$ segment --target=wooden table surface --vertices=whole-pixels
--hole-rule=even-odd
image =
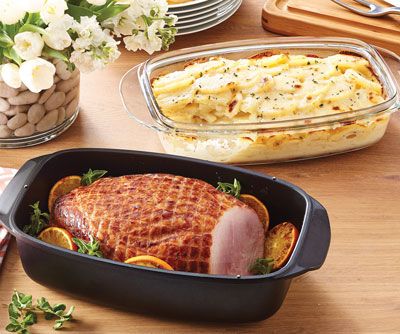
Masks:
[[[278,176],[298,185],[320,201],[327,209],[331,218],[332,238],[330,250],[324,266],[319,270],[294,279],[282,308],[271,318],[258,323],[240,324],[197,323],[134,314],[96,305],[80,298],[46,288],[31,281],[23,271],[14,240],[12,242],[0,272],[0,332],[3,333],[7,320],[7,305],[13,289],[32,294],[36,297],[45,296],[54,302],[62,302],[76,306],[75,322],[68,324],[66,332],[75,333],[287,333],[400,333],[400,144],[400,114],[395,114],[383,139],[372,147],[356,152],[321,159],[292,163],[250,167],[255,170]],[[121,106],[117,89],[119,80],[125,71],[148,57],[143,53],[129,54],[124,52],[121,58],[106,70],[83,76],[82,83],[81,113],[75,124],[65,133],[51,142],[31,148],[0,150],[0,166],[18,168],[29,158],[63,149],[78,147],[107,147],[153,151],[162,151],[156,134],[137,125],[127,117]],[[269,36],[261,27],[260,17],[263,0],[246,0],[236,14],[227,22],[205,32],[178,38],[173,49],[214,42]],[[44,320],[32,328],[32,333],[51,333],[50,327]]]

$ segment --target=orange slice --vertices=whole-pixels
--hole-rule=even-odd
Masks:
[[[53,186],[49,194],[48,203],[48,208],[51,213],[52,210],[55,202],[57,198],[64,195],[68,193],[74,189],[80,186],[81,178],[82,177],[75,175],[71,175],[73,176],[68,176],[61,179]]]
[[[70,232],[62,228],[56,227],[50,227],[45,229],[39,234],[38,238],[41,240],[51,244],[71,250],[77,250],[77,246],[76,245],[73,241],[73,237]]]
[[[259,199],[252,195],[248,194],[242,194],[239,198],[239,200],[243,202],[252,208],[257,214],[261,222],[264,226],[264,230],[268,232],[269,224],[269,213],[266,207]]]
[[[154,268],[170,270],[174,270],[168,263],[156,257],[148,255],[142,255],[138,256],[132,257],[126,260],[125,263]]]
[[[264,258],[272,258],[274,261],[273,265],[273,269],[276,270],[284,266],[289,259],[295,247],[298,237],[299,233],[297,228],[293,224],[288,222],[284,222],[276,226],[269,231],[266,237],[265,244],[265,251]]]

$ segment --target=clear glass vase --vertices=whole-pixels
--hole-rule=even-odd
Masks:
[[[39,93],[34,93],[28,90],[24,85],[17,89],[10,87],[4,82],[0,81],[0,148],[12,148],[25,147],[39,144],[52,139],[64,132],[75,120],[79,111],[80,73],[76,68],[73,72],[68,71],[65,64],[59,61],[55,60],[56,72],[54,79],[54,83],[52,87]]]

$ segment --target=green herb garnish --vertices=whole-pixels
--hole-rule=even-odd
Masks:
[[[91,184],[99,179],[105,175],[108,171],[104,170],[93,170],[89,169],[87,173],[83,174],[81,180],[81,185],[83,186],[87,186]]]
[[[103,257],[103,255],[100,249],[100,244],[98,240],[96,240],[91,236],[90,235],[90,240],[89,242],[85,242],[84,240],[77,238],[73,238],[73,242],[78,246],[78,252],[83,254],[87,254],[93,256],[101,258]]]
[[[32,296],[27,295],[14,291],[11,302],[8,307],[9,319],[10,323],[6,327],[7,332],[13,332],[25,334],[29,333],[28,326],[30,326],[37,322],[37,318],[36,314],[32,312]]]
[[[67,305],[58,303],[53,306],[51,306],[49,302],[43,297],[37,300],[37,304],[36,308],[44,313],[46,320],[56,319],[53,327],[55,330],[59,329],[63,326],[64,322],[72,320],[72,314],[74,310],[74,306],[71,306],[69,310],[65,314],[66,306]]]
[[[241,191],[241,186],[238,180],[235,177],[233,184],[231,183],[225,183],[219,182],[217,183],[218,185],[216,189],[228,194],[229,194],[239,199]]]
[[[41,211],[39,207],[40,203],[38,200],[37,202],[30,206],[33,210],[33,212],[30,217],[30,224],[23,227],[23,231],[28,234],[32,236],[37,236],[42,230],[48,226],[49,220],[50,217],[48,213],[44,212]]]
[[[251,267],[250,270],[251,273],[255,275],[263,275],[268,274],[272,271],[273,267],[274,260],[270,258],[257,258]]]
[[[56,330],[61,328],[66,321],[70,321],[72,319],[73,305],[65,314],[66,304],[56,304],[52,307],[46,299],[42,297],[37,300],[37,305],[33,304],[31,295],[26,295],[15,290],[14,291],[11,301],[8,307],[9,318],[10,322],[5,329],[9,332],[24,334],[30,334],[28,327],[37,323],[37,312],[43,312],[46,320],[56,319],[53,328]]]

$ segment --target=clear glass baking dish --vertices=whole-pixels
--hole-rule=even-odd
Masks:
[[[243,164],[269,163],[307,159],[341,153],[359,149],[372,145],[381,139],[386,130],[391,114],[400,108],[400,58],[391,51],[374,47],[358,40],[344,38],[278,37],[273,38],[227,42],[201,46],[165,53],[151,59],[129,70],[122,79],[120,85],[120,92],[124,107],[131,118],[143,125],[157,131],[163,146],[167,153],[226,163]],[[319,116],[276,121],[265,121],[248,123],[198,124],[177,122],[163,115],[152,92],[151,81],[161,75],[183,69],[185,64],[193,60],[206,57],[221,56],[231,59],[245,58],[261,52],[277,50],[291,54],[311,54],[323,57],[343,52],[356,54],[368,60],[385,93],[384,102],[368,108]]]

